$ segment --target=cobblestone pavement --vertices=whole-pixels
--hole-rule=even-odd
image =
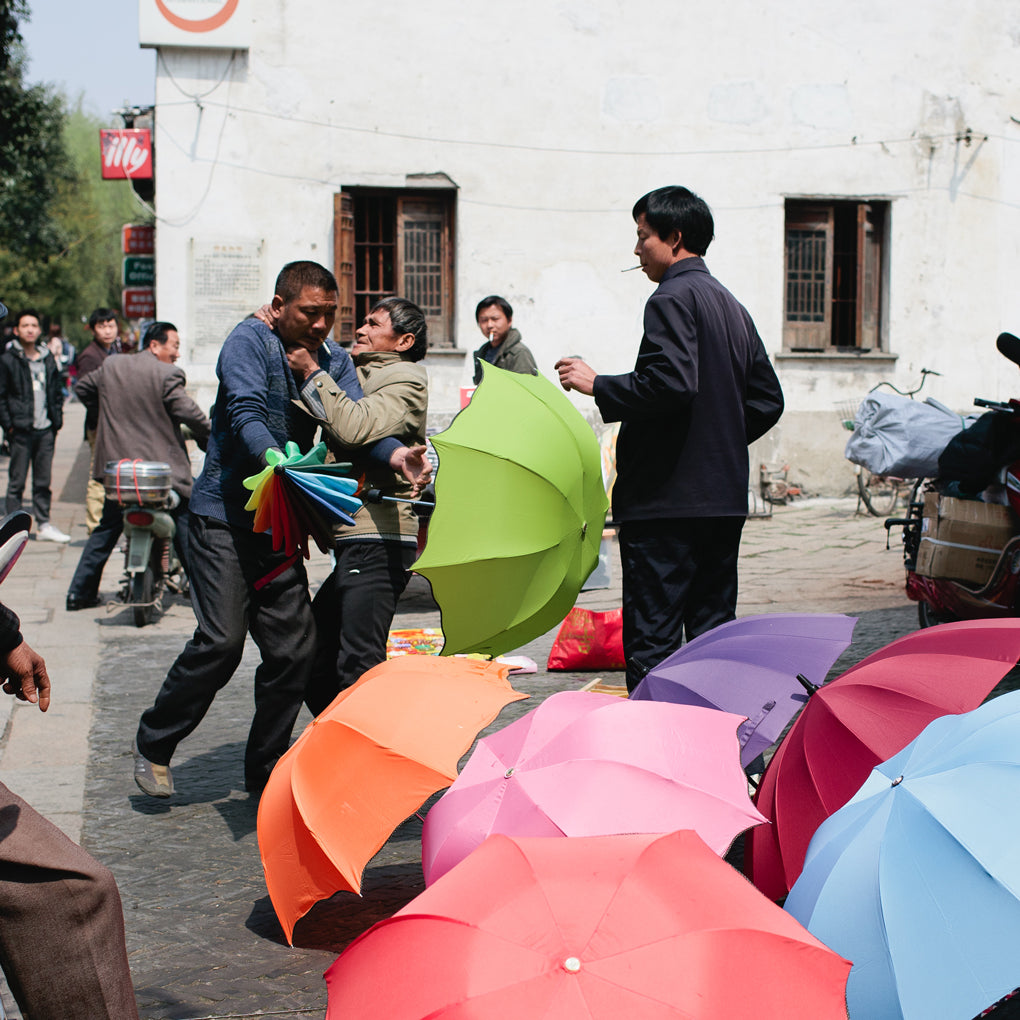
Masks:
[[[7,721],[0,750],[0,776],[113,869],[123,897],[130,962],[144,1020],[322,1016],[327,1001],[322,972],[350,940],[421,891],[420,821],[413,817],[398,829],[366,870],[363,898],[344,892],[317,906],[297,925],[294,948],[287,946],[267,896],[259,860],[254,802],[243,792],[242,754],[252,710],[251,677],[258,660],[253,647],[196,732],[181,745],[173,766],[178,792],[167,803],[143,797],[132,783],[130,743],[138,719],[194,625],[189,605],[176,599],[157,625],[137,631],[124,611],[64,613],[63,596],[84,539],[79,488],[83,470],[71,404],[71,436],[59,445],[54,520],[76,539],[70,548],[31,543],[2,594],[21,613],[30,642],[46,656],[54,679],[55,708],[44,717],[25,707],[6,707]],[[889,641],[916,628],[916,608],[904,598],[899,550],[887,551],[881,521],[856,514],[853,500],[832,500],[777,508],[772,518],[748,520],[742,549],[740,614],[787,611],[846,612],[859,618],[853,644],[834,669],[843,669]],[[518,650],[539,663],[539,673],[515,677],[513,684],[533,697],[507,707],[490,729],[500,728],[555,691],[580,688],[593,674],[545,672],[544,667],[554,636],[552,632]],[[423,581],[416,578],[402,604],[394,626],[435,626],[440,620]],[[619,606],[619,569],[615,564],[610,588],[581,594],[579,604],[598,610]],[[112,597],[119,566],[112,558],[103,592]],[[312,564],[313,579],[320,581],[327,568],[324,561]],[[3,1001],[11,1017],[19,1016],[5,988]],[[622,684],[622,674],[602,673],[605,682]]]

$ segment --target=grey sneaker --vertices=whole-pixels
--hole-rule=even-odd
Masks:
[[[134,776],[136,784],[147,795],[158,798],[168,798],[174,793],[174,787],[172,774],[169,766],[155,764],[147,760],[138,750],[137,743],[133,741],[132,750],[134,761]]]

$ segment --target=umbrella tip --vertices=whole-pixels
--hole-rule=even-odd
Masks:
[[[797,673],[796,678],[801,684],[810,696],[818,690],[818,685],[815,684],[802,674]]]

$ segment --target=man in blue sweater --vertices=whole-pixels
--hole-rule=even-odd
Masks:
[[[192,600],[198,624],[194,635],[171,668],[153,704],[141,717],[134,749],[136,783],[148,796],[169,797],[174,791],[169,764],[178,743],[196,728],[218,692],[231,678],[241,660],[246,632],[250,631],[263,657],[254,678],[256,708],[245,752],[245,787],[254,795],[260,794],[278,758],[285,752],[305,691],[315,647],[315,633],[302,557],[273,551],[271,536],[252,531],[253,513],[243,508],[249,496],[241,481],[265,467],[267,452],[293,440],[306,450],[314,434],[314,423],[296,407],[300,392],[287,360],[287,349],[300,346],[316,353],[321,365],[354,400],[363,395],[347,351],[326,340],[335,319],[338,285],[330,272],[314,262],[288,263],[277,278],[272,306],[276,325],[272,329],[254,317],[239,324],[225,341],[216,366],[219,386],[204,469],[192,490],[190,543]],[[408,448],[395,439],[383,439],[366,449],[369,456],[415,480],[425,465],[424,448]]]

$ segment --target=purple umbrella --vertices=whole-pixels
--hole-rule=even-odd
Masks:
[[[629,697],[633,700],[652,700],[712,708],[748,717],[738,730],[742,764],[745,768],[778,739],[788,723],[806,703],[810,691],[822,683],[836,659],[849,645],[857,619],[838,614],[769,614],[745,617],[724,624],[692,640],[649,672]]]

